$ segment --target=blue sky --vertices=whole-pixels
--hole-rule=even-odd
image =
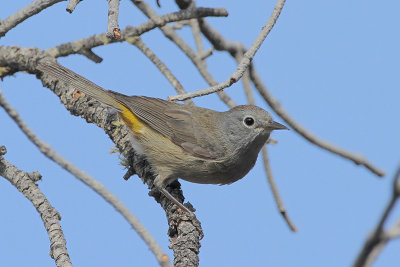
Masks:
[[[394,1],[288,1],[275,27],[262,46],[254,60],[260,76],[283,106],[296,120],[318,136],[344,148],[364,155],[373,163],[387,171],[387,175],[381,180],[363,168],[311,145],[293,131],[278,131],[271,136],[280,142],[269,149],[273,172],[289,214],[299,229],[298,234],[291,233],[276,210],[260,159],[254,169],[243,179],[229,186],[200,185],[182,182],[185,198],[195,206],[205,234],[200,252],[200,266],[350,266],[369,232],[375,225],[390,197],[392,177],[400,159],[399,87],[400,37],[398,33],[400,2]],[[76,266],[156,266],[156,261],[144,243],[121,216],[91,190],[42,155],[25,137],[4,112],[0,110],[0,143],[8,148],[6,159],[25,171],[40,171],[44,178],[38,185],[62,216],[61,222],[72,261]],[[38,136],[71,161],[97,179],[119,197],[142,222],[169,254],[166,217],[156,202],[147,195],[148,190],[136,176],[127,181],[122,180],[124,171],[116,155],[108,153],[113,144],[101,129],[69,114],[57,97],[32,75],[18,73],[0,82],[0,89]],[[125,93],[165,98],[174,94],[172,87],[153,65],[133,46],[122,43],[93,49],[105,60],[100,64],[96,64],[79,55],[58,59],[61,63],[105,88]],[[0,224],[1,266],[55,266],[48,254],[49,241],[41,220],[30,202],[5,180],[0,178],[0,211],[3,215]],[[59,3],[19,25],[0,40],[0,45],[15,45],[45,49],[69,41],[104,32],[107,25],[107,2],[88,0],[78,5],[73,14],[65,12],[66,2]],[[258,1],[253,5],[244,5],[242,1],[198,1],[198,6],[225,7],[230,14],[228,18],[212,18],[207,20],[228,39],[250,46],[273,9],[275,1]],[[176,75],[187,91],[208,87],[189,60],[158,31],[141,36],[146,43]],[[210,71],[218,81],[224,81],[236,69],[233,61],[227,53],[216,52],[207,60]],[[120,27],[140,24],[147,19],[128,1],[121,1]],[[374,266],[393,266],[398,263],[400,242],[396,239],[385,248]],[[31,2],[6,0],[1,4],[0,20]],[[199,106],[223,111],[227,109],[214,95],[195,100]],[[240,83],[226,90],[238,104],[245,104],[244,95]],[[162,9],[155,8],[155,1],[149,1],[159,14],[175,11],[172,1],[161,1]],[[188,28],[178,32],[194,47]],[[397,206],[389,221],[389,227],[399,216],[400,210]],[[256,93],[256,103],[269,110]],[[276,121],[283,121],[275,115]]]

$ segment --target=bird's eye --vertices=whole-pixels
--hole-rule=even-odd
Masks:
[[[250,126],[252,126],[254,123],[254,119],[251,117],[246,117],[244,120],[245,125]]]

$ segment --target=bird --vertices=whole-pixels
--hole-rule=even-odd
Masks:
[[[106,90],[53,60],[44,60],[38,63],[37,69],[43,73],[67,84],[77,91],[81,92],[116,110],[120,118],[129,130],[131,143],[136,153],[145,157],[155,174],[154,185],[162,194],[184,211],[190,213],[192,212],[168,192],[165,187],[179,178],[193,183],[226,185],[237,181],[245,176],[255,165],[259,152],[268,139],[272,130],[279,130],[288,129],[285,125],[275,122],[269,112],[255,105],[238,105],[225,112],[221,112],[210,109],[168,101],[158,98],[142,96],[129,96],[110,90]]]

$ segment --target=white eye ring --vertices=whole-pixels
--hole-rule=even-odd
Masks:
[[[255,121],[253,117],[249,116],[246,116],[243,121],[243,123],[244,123],[246,127],[250,127],[254,125]]]

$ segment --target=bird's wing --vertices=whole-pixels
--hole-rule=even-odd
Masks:
[[[216,125],[213,121],[205,122],[198,122],[199,117],[195,112],[201,112],[210,114],[215,112],[215,116],[219,116],[218,112],[206,109],[195,107],[189,107],[185,105],[167,101],[160,99],[141,96],[127,96],[111,91],[109,91],[119,102],[128,108],[141,120],[155,130],[169,139],[174,143],[182,148],[194,156],[206,159],[217,159],[225,151],[217,141],[211,134],[217,132]]]

